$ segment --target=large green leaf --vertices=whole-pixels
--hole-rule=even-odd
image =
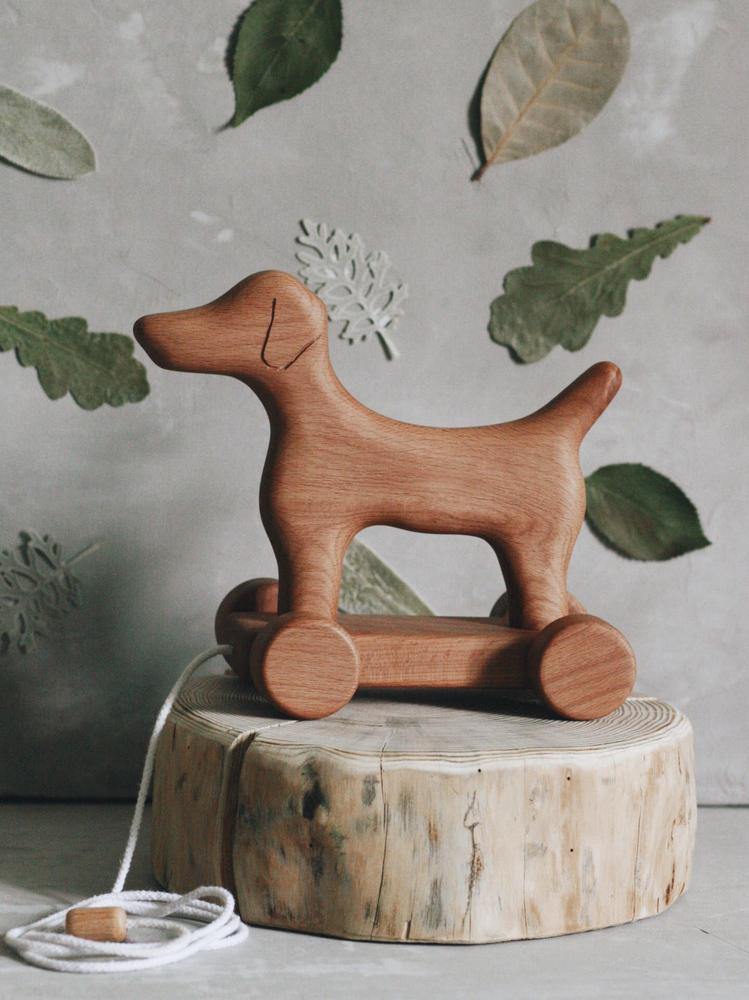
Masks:
[[[396,573],[392,570],[369,548],[358,540],[354,540],[349,547],[344,558],[342,579],[339,597],[339,607],[343,612],[364,614],[431,615],[432,611]]]
[[[316,82],[334,62],[340,49],[342,36],[342,12],[340,0],[256,0],[242,15],[236,34],[236,40],[230,58],[231,75],[235,93],[235,109],[231,124],[236,127],[261,108],[295,96]]]
[[[539,361],[557,344],[573,352],[585,346],[602,314],[613,318],[621,313],[625,304],[627,287],[630,280],[641,280],[647,277],[656,258],[670,256],[679,244],[690,241],[710,219],[702,216],[680,215],[651,229],[641,228],[631,230],[626,240],[610,233],[594,237],[588,249],[574,249],[552,241],[537,242],[532,248],[532,266],[518,268],[508,273],[504,280],[504,293],[493,301],[490,308],[489,330],[493,340],[510,348],[519,360],[529,362]]]
[[[527,157],[563,143],[576,134],[595,117],[606,103],[620,80],[629,55],[629,34],[626,22],[615,5],[608,0],[538,0],[522,12],[512,23],[496,49],[484,78],[481,94],[481,133],[485,162],[475,175],[477,180],[489,166]]]
[[[645,561],[665,560],[708,546],[710,542],[703,533],[695,506],[677,485],[665,476],[642,464],[626,463],[603,466],[586,478],[587,520],[594,531],[605,543],[626,557]]]
[[[34,173],[54,178],[71,179],[94,170],[96,166],[94,150],[84,136],[64,117],[53,109],[5,86],[0,86],[0,156],[16,165]]]
[[[93,333],[88,331],[86,321],[78,316],[49,320],[40,312],[21,313],[15,306],[0,307],[0,351],[14,349],[20,365],[36,367],[40,384],[50,399],[59,399],[68,392],[82,409],[94,409],[105,403],[114,406],[141,400],[150,392],[145,369],[133,356],[134,342],[129,336],[113,333]]]

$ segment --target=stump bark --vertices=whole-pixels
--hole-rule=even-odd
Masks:
[[[358,697],[334,716],[310,723],[285,720],[234,677],[210,677],[192,683],[180,696],[160,740],[155,771],[152,858],[156,878],[171,890],[182,892],[201,884],[221,884],[235,892],[243,919],[251,923],[356,939],[468,943],[543,937],[619,924],[655,914],[669,907],[687,888],[693,851],[696,815],[691,725],[684,715],[663,701],[634,697],[605,719],[581,722],[552,719],[531,704],[504,703],[487,695],[434,699]]]

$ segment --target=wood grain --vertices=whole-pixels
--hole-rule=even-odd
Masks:
[[[157,364],[172,370],[233,375],[258,394],[270,418],[271,437],[260,489],[260,512],[276,556],[279,572],[278,617],[268,622],[266,634],[251,645],[252,673],[281,709],[304,718],[341,704],[358,668],[356,646],[346,640],[336,616],[343,556],[352,538],[365,527],[379,523],[414,531],[474,535],[487,541],[496,553],[507,586],[509,625],[537,631],[568,614],[567,568],[585,511],[585,489],[578,456],[581,440],[617,392],[621,379],[617,366],[605,362],[594,365],[541,409],[516,421],[479,427],[437,428],[398,422],[363,406],[339,383],[328,358],[326,309],[322,301],[288,273],[267,270],[248,277],[215,301],[197,308],[142,317],[135,325],[135,335]],[[283,677],[282,652],[298,671],[306,649],[315,683]],[[317,652],[304,639],[305,632],[321,644]]]
[[[248,922],[321,934],[386,941],[471,943],[551,936],[631,921],[667,910],[686,889],[691,871],[696,816],[691,725],[673,707],[653,699],[631,698],[605,720],[565,722],[541,716],[530,707],[509,706],[486,691],[478,697],[456,691],[450,699],[357,697],[331,718],[309,722],[272,721],[246,686],[233,677],[214,677],[195,681],[182,693],[169,721],[191,746],[183,762],[159,748],[153,839],[160,862],[157,877],[176,892],[188,888],[176,874],[189,869],[195,881],[209,883],[219,872],[237,895],[241,914]],[[169,794],[187,765],[207,781],[219,758],[206,752],[207,744],[236,745],[237,734],[244,734],[231,790],[224,784],[220,806],[199,794],[190,808],[220,816],[225,836],[207,839],[199,832],[207,820],[182,825],[186,815]]]
[[[301,718],[319,718],[339,709],[357,689],[466,689],[509,690],[533,688],[548,708],[560,716],[573,719],[595,719],[616,709],[633,690],[636,672],[634,655],[626,639],[612,626],[594,616],[579,614],[565,616],[539,632],[502,626],[497,618],[467,618],[339,614],[338,624],[353,644],[347,658],[334,652],[316,623],[301,624],[295,636],[285,628],[282,615],[278,632],[268,631],[278,616],[257,613],[235,612],[222,615],[217,632],[218,641],[233,646],[232,665],[239,676],[251,679],[257,689],[283,711]],[[275,651],[254,645],[268,641],[268,636],[280,636]],[[321,674],[326,673],[326,684],[319,688],[317,683]]]
[[[67,912],[65,920],[65,933],[78,937],[94,941],[120,943],[125,941],[127,936],[127,913],[122,907],[74,907]]]
[[[603,717],[618,708],[633,690],[636,673],[634,654],[628,642],[620,632],[602,620],[586,614],[572,614],[553,622],[535,636],[530,644],[526,661],[529,680],[547,706],[566,719],[587,720]]]

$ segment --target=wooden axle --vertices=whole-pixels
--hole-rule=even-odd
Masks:
[[[496,618],[451,618],[411,616],[340,615],[335,623],[312,619],[300,621],[297,616],[235,611],[222,616],[217,624],[218,640],[234,646],[230,664],[241,677],[248,679],[284,713],[302,719],[321,718],[345,706],[357,689],[410,690],[430,689],[505,690],[534,689],[550,710],[565,718],[582,720],[602,717],[617,709],[631,692],[635,676],[635,658],[626,639],[611,625],[589,614],[566,615],[540,631],[511,628],[498,623]]]

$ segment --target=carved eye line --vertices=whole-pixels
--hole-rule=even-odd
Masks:
[[[273,365],[265,356],[266,349],[269,341],[273,325],[275,319],[277,299],[274,297],[272,300],[271,315],[261,350],[261,359],[266,366],[276,371],[284,371],[291,367],[302,355],[311,346],[320,338],[319,334],[302,347],[294,357],[284,365]]]

